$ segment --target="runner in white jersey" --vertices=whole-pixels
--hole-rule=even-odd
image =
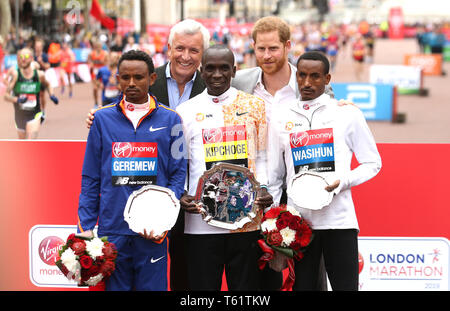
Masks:
[[[201,73],[207,87],[204,92],[178,106],[177,111],[183,120],[183,128],[187,145],[189,174],[188,183],[188,193],[179,200],[185,212],[185,231],[187,238],[188,275],[190,288],[196,290],[220,290],[223,272],[225,268],[228,288],[232,290],[258,290],[258,273],[257,260],[259,255],[257,241],[260,237],[259,223],[263,208],[270,206],[273,199],[264,186],[267,182],[266,169],[266,138],[267,132],[264,102],[259,98],[230,87],[231,78],[235,72],[233,52],[224,46],[216,45],[205,51],[202,61]],[[254,174],[259,183],[263,185],[257,196],[255,203],[261,207],[258,217],[240,229],[235,231],[212,226],[203,220],[199,208],[194,201],[194,196],[200,176],[217,161],[217,152],[221,153],[221,161],[232,162],[238,157],[239,164],[247,166]],[[240,147],[235,150],[228,150],[221,139],[204,140],[205,133],[220,132],[224,131],[244,131],[245,135],[235,141],[235,145]]]
[[[319,52],[307,52],[300,57],[297,66],[297,83],[303,100],[292,101],[284,108],[280,108],[272,117],[268,140],[269,186],[275,202],[280,200],[284,176],[287,181],[288,204],[295,207],[312,226],[314,237],[303,259],[295,263],[295,274],[299,276],[294,283],[293,290],[314,290],[317,286],[317,274],[322,253],[332,290],[358,290],[358,254],[357,237],[359,229],[350,188],[360,184],[375,176],[381,168],[381,159],[373,137],[361,111],[353,105],[338,107],[337,101],[324,94],[325,87],[330,81],[329,62],[326,56]],[[291,181],[295,174],[304,171],[314,171],[325,179],[329,185],[323,188],[333,195],[331,203],[320,209],[301,208],[295,204],[290,191]],[[359,165],[352,169],[351,164],[354,154]]]

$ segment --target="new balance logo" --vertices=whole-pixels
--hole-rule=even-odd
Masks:
[[[129,177],[118,177],[115,184],[118,185],[127,185],[129,181]]]

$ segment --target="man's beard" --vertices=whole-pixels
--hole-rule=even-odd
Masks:
[[[277,72],[284,66],[287,61],[287,57],[283,57],[282,59],[279,59],[275,62],[270,64],[268,69],[267,66],[265,66],[264,62],[261,62],[257,61],[258,65],[263,71],[264,73],[269,74],[273,74]]]

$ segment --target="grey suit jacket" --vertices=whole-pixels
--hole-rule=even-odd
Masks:
[[[255,88],[259,77],[262,71],[260,67],[253,67],[255,68],[243,69],[237,71],[235,77],[232,81],[232,86],[249,94],[253,94]],[[325,88],[325,93],[334,98],[334,94],[331,85],[327,84]],[[297,97],[300,97],[300,95],[297,84],[295,84],[295,89]],[[296,73],[296,69],[294,66],[293,68]]]

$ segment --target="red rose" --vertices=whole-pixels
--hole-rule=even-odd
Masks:
[[[277,225],[278,230],[284,229],[284,228],[288,227],[290,219],[290,215],[291,216],[293,215],[289,212],[283,212],[281,213],[280,213],[279,217],[276,222],[276,227]]]
[[[72,233],[72,235],[71,233],[67,239],[66,245],[70,246],[75,243],[78,242],[83,242],[83,240],[79,238],[76,237],[76,234]]]
[[[102,273],[105,278],[109,277],[114,271],[115,269],[115,265],[114,261],[108,260],[104,262],[104,263],[100,268],[100,273]]]
[[[282,207],[275,207],[273,208],[272,208],[264,214],[264,220],[267,219],[274,218],[278,218],[279,215],[282,210],[283,210]]]
[[[293,217],[293,216],[289,211],[285,211],[279,214],[281,215],[279,216],[280,218],[289,219]]]
[[[73,233],[69,235],[67,239],[67,243],[72,242],[73,242],[73,241],[75,238],[75,234]]]
[[[85,256],[81,256],[79,260],[82,268],[87,269],[91,268],[93,261],[91,257],[87,255],[83,255]]]
[[[301,243],[300,239],[297,238],[298,237],[296,234],[296,239],[293,241],[291,242],[290,247],[291,248],[296,251],[299,251],[302,246]]]
[[[298,238],[300,242],[301,246],[301,247],[305,247],[310,243],[312,235],[312,231],[308,224],[304,222],[302,222],[301,227],[301,231],[300,229]],[[297,240],[297,237],[296,238]]]
[[[279,231],[280,230],[281,230],[287,227],[288,227],[289,222],[288,219],[284,218],[281,218],[281,217],[276,221],[276,225]]]
[[[72,244],[71,248],[74,252],[75,254],[79,256],[83,254],[85,252],[86,248],[86,246],[84,242],[83,241],[79,241]]]
[[[96,264],[100,264],[104,262],[106,260],[105,256],[97,256],[95,259],[94,263]]]
[[[117,256],[117,250],[114,244],[112,243],[106,243],[103,248],[102,250],[104,255],[106,259],[115,259]]]
[[[97,275],[100,271],[99,267],[95,265],[93,265],[88,269],[82,269],[81,272],[81,283],[87,282],[86,281],[90,278]]]
[[[87,273],[90,277],[94,276],[100,273],[100,267],[96,265],[92,265],[88,270]]]
[[[272,231],[274,232],[270,232],[267,236],[267,243],[273,246],[280,246],[282,242],[283,239],[280,233],[276,231]]]
[[[300,244],[302,248],[308,246],[311,241],[311,235],[302,235],[300,238]]]
[[[289,221],[289,228],[293,230],[297,231],[301,230],[301,217],[297,216],[292,216]]]

